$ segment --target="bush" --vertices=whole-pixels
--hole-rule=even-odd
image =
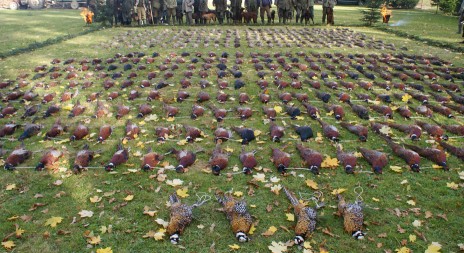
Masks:
[[[419,2],[419,0],[391,0],[387,2],[394,8],[407,9],[411,9],[415,8],[415,7]]]
[[[460,0],[431,0],[432,6],[437,6],[437,13],[439,8],[443,13],[448,14],[457,13],[459,9],[461,4]]]

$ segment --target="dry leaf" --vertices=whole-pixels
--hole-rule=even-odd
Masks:
[[[109,247],[105,248],[101,248],[96,250],[96,253],[113,253],[112,249],[110,248],[112,247]]]
[[[395,249],[396,252],[399,253],[411,253],[411,250],[410,249],[406,247],[403,247],[399,249]]]
[[[160,225],[161,225],[165,228],[167,227],[169,223],[168,222],[163,220],[163,219],[158,218],[158,219],[155,220],[155,222],[159,224]]]
[[[15,241],[8,240],[10,241],[5,241],[1,243],[4,248],[8,250],[9,250],[15,247],[16,246],[14,242]]]
[[[287,219],[287,221],[294,221],[295,219],[294,214],[290,213],[286,213]]]
[[[274,106],[274,111],[275,109],[276,113],[281,113],[283,110],[284,109],[280,106]]]
[[[134,196],[135,195],[127,195],[124,199],[125,201],[129,201],[133,200]]]
[[[280,189],[281,191],[282,187],[279,183],[278,185],[273,185],[271,188],[271,192],[272,192],[277,195],[281,194],[280,193]]]
[[[85,210],[81,210],[78,214],[82,217],[80,218],[88,217],[92,217],[94,213],[92,212],[94,211]]]
[[[46,222],[44,226],[50,225],[48,226],[52,227],[56,227],[57,225],[58,224],[62,222],[62,217],[58,217],[52,216],[54,217],[49,218]]]
[[[406,202],[410,205],[415,206],[416,204],[417,203],[413,200],[409,200]]]
[[[12,190],[16,188],[16,184],[8,184],[5,189],[8,191]]]
[[[235,191],[233,194],[234,196],[239,197],[243,196],[243,192],[239,191]]]
[[[183,189],[177,189],[176,193],[179,197],[184,198],[188,197],[190,195],[186,192],[188,192],[188,188],[186,187],[181,188]]]
[[[92,236],[87,239],[87,241],[89,244],[96,245],[101,243],[101,239],[99,234],[98,236],[94,237],[96,236]]]
[[[401,167],[399,166],[390,166],[390,169],[394,171],[394,172],[401,173],[403,172]]]
[[[307,186],[315,190],[316,190],[320,189],[318,188],[318,184],[312,180],[308,179],[305,181],[305,182]]]
[[[272,226],[267,229],[269,230],[267,230],[260,235],[267,237],[274,235],[274,234],[277,230],[278,229],[274,226]]]
[[[411,224],[415,227],[420,227],[422,225],[420,220],[413,220],[415,221]]]
[[[402,102],[407,102],[413,97],[411,95],[406,93],[406,95],[405,93],[402,97]]]
[[[240,249],[240,246],[236,244],[232,244],[234,245],[228,245],[229,248],[233,250],[237,250]]]
[[[100,202],[102,198],[98,196],[94,196],[89,198],[91,203],[96,203]]]
[[[265,182],[265,174],[263,173],[258,173],[255,175],[253,175],[254,180],[257,181],[261,182]]]
[[[174,179],[172,180],[168,180],[167,179],[166,184],[174,187],[179,186],[183,184],[183,181],[179,179]]]
[[[409,241],[411,242],[415,242],[417,238],[416,235],[410,234],[409,237]]]
[[[268,246],[268,249],[273,253],[278,253],[287,252],[287,247],[285,243],[272,241],[270,246]]]
[[[425,251],[424,253],[440,253],[440,251],[442,247],[438,242],[432,242]]]
[[[340,194],[346,191],[348,189],[342,188],[338,188],[340,189],[335,189],[332,191],[332,195],[335,195]]]
[[[390,136],[392,133],[393,135],[393,133],[390,127],[386,125],[382,126],[379,130],[379,132],[385,135]]]
[[[449,182],[451,183],[446,183],[447,187],[451,189],[456,190],[459,188],[459,185],[453,182]]]
[[[326,156],[326,157],[322,163],[321,162],[321,167],[324,168],[334,168],[338,166],[339,164],[339,162],[337,158],[336,157],[332,158],[330,156]]]
[[[255,225],[253,223],[252,226],[251,225],[249,232],[247,233],[251,235],[254,234],[254,232],[256,229]]]

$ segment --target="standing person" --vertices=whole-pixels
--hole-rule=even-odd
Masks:
[[[152,12],[153,12],[154,24],[158,24],[160,13],[160,9],[161,5],[160,4],[160,0],[151,0]]]
[[[193,8],[194,4],[194,0],[183,0],[182,11],[186,13],[186,19],[187,25],[191,26],[193,23],[192,14],[194,10]]]
[[[307,15],[307,17],[305,19],[306,26],[310,18],[311,19],[314,26],[314,0],[308,0],[307,2],[308,6],[307,6],[305,15]],[[306,2],[305,0],[304,2]]]
[[[326,18],[328,9],[327,8],[329,5],[329,0],[322,0],[322,8],[323,6],[322,13],[322,23],[324,24],[326,22]]]
[[[336,3],[336,0],[328,0],[327,13],[327,24],[330,25],[334,25],[334,7]]]
[[[223,24],[224,19],[226,10],[227,10],[227,0],[213,0],[213,6],[215,6],[216,13],[219,23],[219,24]]]
[[[234,24],[238,24],[239,20],[241,20],[242,4],[242,0],[231,0],[231,10],[233,17]]]
[[[464,0],[462,2],[459,10],[458,13],[460,16],[458,20],[458,34],[462,34],[460,33],[463,32],[464,13]],[[463,35],[464,37],[464,34]]]
[[[291,0],[276,0],[276,4],[278,8],[279,23],[282,23],[282,19],[283,20],[283,24],[287,24],[287,20],[290,16],[290,12],[292,8],[292,5]]]
[[[145,1],[143,0],[136,0],[135,4],[137,12],[138,20],[138,22],[139,26],[143,26],[146,25],[146,14]]]
[[[298,24],[300,18],[301,16],[301,18],[300,22],[303,23],[303,17],[305,8],[303,7],[307,6],[307,4],[308,0],[294,0],[293,2],[293,6],[296,12],[296,24]]]
[[[200,22],[202,24],[206,24],[206,20],[203,18],[203,14],[207,13],[209,10],[207,4],[207,0],[199,0],[199,6]]]
[[[167,14],[167,19],[166,19],[168,24],[174,25],[175,21],[176,13],[177,1],[175,0],[164,0],[164,4],[166,8]]]
[[[176,19],[178,23],[178,25],[182,25],[183,23],[183,9],[182,11],[183,0],[177,0],[176,13]]]
[[[132,11],[134,4],[132,0],[123,0],[122,5],[122,14],[123,24],[126,25],[131,25],[132,17]]]
[[[252,12],[257,13],[258,9],[258,5],[257,0],[245,0],[245,7],[247,11],[248,12]]]
[[[258,4],[260,8],[260,15],[262,23],[263,25],[264,23],[264,15],[265,11],[267,15],[267,23],[270,24],[271,22],[271,14],[270,10],[272,3],[272,1],[270,0],[258,0]]]

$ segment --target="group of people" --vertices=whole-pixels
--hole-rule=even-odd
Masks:
[[[274,22],[276,12],[272,8],[273,3],[277,8],[277,14],[279,23],[287,24],[293,17],[295,11],[296,12],[295,19],[297,23],[314,23],[314,8],[315,0],[273,0],[252,0],[244,0],[244,7],[242,7],[242,0],[213,0],[214,10],[209,10],[207,0],[107,0],[107,12],[108,18],[111,24],[131,25],[134,20],[141,26],[151,24],[155,25],[159,24],[180,25],[184,23],[184,15],[187,25],[200,24],[206,24],[207,22],[216,21],[220,24],[231,22],[235,24],[244,22],[248,22],[258,23],[258,15],[260,16],[262,24],[265,24],[265,17],[267,17],[267,25]],[[334,23],[333,9],[337,0],[322,0],[323,11],[322,12],[322,22],[333,25]]]

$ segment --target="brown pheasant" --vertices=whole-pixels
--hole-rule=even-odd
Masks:
[[[245,201],[241,201],[237,200],[229,193],[217,193],[216,197],[219,202],[223,207],[225,213],[232,227],[232,231],[239,242],[246,242],[250,240],[247,235],[252,226],[253,219],[247,210]]]
[[[359,239],[363,239],[365,234],[362,231],[364,215],[363,214],[362,202],[358,201],[354,203],[346,203],[342,195],[337,195],[339,201],[338,204],[338,211],[340,215],[344,217],[344,229],[351,234],[354,238]]]
[[[179,242],[180,236],[183,232],[186,227],[191,223],[193,214],[193,209],[200,206],[208,200],[206,199],[200,202],[197,202],[191,205],[182,204],[179,199],[176,193],[174,193],[169,197],[170,207],[170,220],[168,225],[166,229],[167,234],[170,236],[170,240],[172,244],[178,244]]]
[[[305,204],[300,202],[296,197],[293,192],[289,191],[285,186],[284,191],[287,197],[290,201],[293,206],[295,215],[297,216],[297,223],[295,227],[295,236],[294,240],[295,244],[299,245],[303,245],[304,241],[308,237],[312,234],[316,227],[316,220],[317,214],[316,210],[310,207],[305,206]]]

